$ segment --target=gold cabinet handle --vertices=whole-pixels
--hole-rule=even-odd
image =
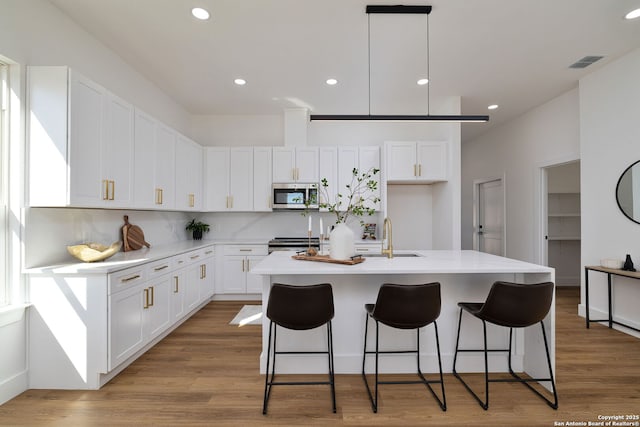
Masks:
[[[245,259],[242,259],[242,272],[245,272]]]
[[[148,309],[149,307],[149,289],[147,288],[145,288],[143,292],[144,292],[144,302],[143,309]]]
[[[232,209],[233,208],[233,204],[234,200],[233,196],[229,196],[230,202],[230,206],[228,206]]]
[[[160,205],[163,203],[162,198],[162,191],[164,191],[160,188],[156,188],[156,198],[155,203],[159,205]]]
[[[414,177],[418,176],[417,175],[417,165],[415,164],[413,165],[414,173]]]
[[[240,249],[240,252],[252,252],[252,249]]]
[[[202,279],[206,278],[206,266],[207,265],[203,264],[201,265],[200,266],[200,279]]]
[[[247,259],[247,266],[246,271],[249,272],[250,270],[250,261],[251,260]]]
[[[108,198],[110,200],[114,200],[115,194],[115,181],[112,180],[108,182],[111,187],[110,188],[110,194]]]
[[[422,176],[421,169],[421,164],[419,164],[418,167],[418,176]]]
[[[179,291],[179,276],[174,276],[174,293],[178,293]]]
[[[189,193],[189,207],[194,207],[195,205],[195,196],[192,192],[190,195]]]
[[[151,304],[150,302],[149,306],[154,306],[154,287],[152,286],[149,288],[150,290]]]
[[[190,259],[194,260],[200,257],[198,256],[200,255],[192,255],[194,256],[190,256]]]
[[[154,271],[160,271],[165,269],[169,267],[168,265],[162,265],[164,266],[154,268]]]
[[[132,280],[134,280],[140,278],[140,275],[136,275],[121,279],[121,282],[128,282]]]
[[[102,180],[104,187],[102,200],[108,200],[109,196],[109,181],[107,180]]]

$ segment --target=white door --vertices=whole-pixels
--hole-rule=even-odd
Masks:
[[[416,170],[416,146],[415,142],[386,142],[387,166],[387,181],[402,180],[415,180],[417,175]]]
[[[204,185],[205,189],[206,209],[209,211],[224,211],[229,209],[229,148],[223,147],[207,147],[205,150],[205,180]]]
[[[128,207],[133,205],[133,171],[134,107],[125,101],[111,94],[107,94],[107,101],[106,138],[102,145],[102,179],[107,181],[106,186],[108,190],[107,195],[107,205],[112,204],[119,207]]]
[[[134,190],[133,203],[135,207],[140,208],[152,209],[155,208],[155,154],[156,122],[153,118],[136,109],[134,120],[134,158],[133,177]]]
[[[320,147],[319,152],[319,185],[320,187],[318,193],[319,199],[319,203],[323,204],[326,203],[331,205],[335,203],[338,183],[338,151],[336,147]],[[323,185],[322,180],[327,179],[327,184],[326,189]],[[322,211],[327,211],[327,208],[323,208]]]
[[[272,160],[273,158],[273,183],[287,183],[295,180],[295,149],[290,147],[273,147]]]
[[[446,142],[438,141],[432,142],[418,142],[416,146],[416,161],[417,167],[416,174],[418,180],[433,181],[440,181],[447,180],[447,150],[448,146]]]
[[[504,196],[502,179],[494,180],[477,184],[477,231],[477,250],[496,255],[504,256]]]
[[[156,134],[155,155],[155,181],[156,189],[159,194],[156,194],[156,208],[167,209],[171,209],[175,207],[175,146],[176,136],[175,132],[171,129],[162,125],[158,125]]]

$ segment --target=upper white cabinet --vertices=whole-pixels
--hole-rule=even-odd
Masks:
[[[29,206],[126,207],[131,205],[133,142],[133,107],[90,80],[67,67],[57,66],[29,67],[28,77],[29,201]]]
[[[334,204],[336,199],[336,195],[338,191],[338,149],[335,147],[319,147],[319,184],[321,187],[319,193],[319,204]],[[323,185],[323,180],[326,179],[327,184],[326,189]],[[327,208],[321,208],[322,211],[327,211]]]
[[[350,187],[357,185],[357,180],[352,171],[356,169],[359,175],[368,172],[373,172],[373,169],[380,169],[380,148],[377,146],[346,146],[338,148],[338,193],[342,195],[342,205],[348,204],[347,195],[351,193]],[[372,198],[380,198],[380,173],[372,175],[372,179],[378,182],[378,189],[372,192],[367,192],[366,196]],[[370,199],[365,203],[365,207],[380,210],[380,202],[374,203]],[[358,196],[363,193],[359,193]]]
[[[194,142],[181,135],[178,135],[176,145],[175,156],[175,180],[176,184],[175,193],[175,199],[176,209],[183,211],[196,210],[201,210],[203,206],[202,188],[203,166],[203,148]]]
[[[299,182],[310,183],[317,183],[319,174],[318,147],[273,147],[273,183]]]
[[[272,211],[272,206],[272,147],[253,147],[253,211]]]
[[[134,203],[136,208],[155,209],[173,209],[175,205],[175,156],[176,134],[172,129],[167,127],[142,111],[136,109],[135,113],[134,152],[135,169],[134,174]]]
[[[446,181],[448,178],[448,146],[447,142],[441,141],[425,141],[421,142],[405,141],[399,142],[389,142],[385,143],[386,153],[386,170],[387,182],[408,183],[431,183],[441,181]]]
[[[235,148],[223,147],[207,147],[205,160],[206,166],[205,180],[206,196],[206,211],[253,211],[253,147],[239,147]]]

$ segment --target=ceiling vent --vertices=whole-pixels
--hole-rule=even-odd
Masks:
[[[585,56],[569,66],[569,68],[580,69],[585,68],[603,58],[603,56]]]

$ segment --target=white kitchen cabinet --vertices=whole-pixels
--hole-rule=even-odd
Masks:
[[[357,181],[354,177],[353,170],[357,169],[359,175],[366,172],[373,171],[373,169],[380,169],[380,150],[378,146],[344,146],[338,148],[338,191],[342,196],[341,200],[344,207],[349,203],[347,195],[352,192],[347,186],[352,186],[357,185]],[[370,198],[380,198],[380,173],[372,176],[372,179],[378,182],[378,188],[374,191],[359,192],[355,195]],[[364,206],[368,208],[370,207],[376,210],[380,210],[380,202],[374,203],[368,199]]]
[[[208,147],[206,151],[206,176],[205,180],[207,211],[253,211],[253,147]]]
[[[134,203],[137,208],[162,210],[175,208],[175,169],[176,165],[175,158],[176,132],[140,110],[136,109],[134,123]]]
[[[386,164],[387,182],[392,183],[431,183],[445,181],[448,179],[448,143],[443,141],[423,141],[419,142],[407,141],[401,141],[399,142],[389,142],[385,143],[386,153]]]
[[[319,175],[318,147],[273,147],[273,183],[288,183],[292,182],[311,183],[317,183]]]
[[[272,147],[253,147],[253,211],[272,211]]]
[[[99,85],[67,67],[53,66],[28,67],[28,91],[29,189],[29,206],[42,206],[108,207],[115,208],[130,207],[132,194],[133,128],[133,106],[112,94]]]
[[[336,199],[336,195],[338,191],[338,151],[337,147],[319,147],[319,185],[320,187],[318,192],[320,204],[326,203],[329,204],[334,204]],[[326,179],[327,184],[326,189],[323,185],[323,180]],[[320,208],[321,211],[327,211],[327,208]]]
[[[185,137],[181,135],[177,136],[175,155],[175,202],[177,210],[186,211],[201,211],[203,204],[202,190],[203,168],[203,148],[199,145]]]
[[[128,277],[123,279],[115,275],[109,277],[110,287],[114,289],[117,283],[124,283],[120,290],[110,295],[108,300],[109,308],[109,369],[113,369],[126,360],[169,327],[171,323],[170,292],[171,274],[147,274],[150,278],[146,281],[139,282],[136,269],[124,271]]]
[[[189,312],[200,305],[204,301],[208,300],[212,297],[214,290],[214,251],[211,247],[200,251],[196,251],[189,253],[187,257],[189,265],[185,269],[186,286],[185,301],[186,311]]]
[[[266,245],[225,245],[222,265],[223,270],[222,275],[222,293],[227,294],[250,294],[261,293],[262,283],[260,276],[255,276],[250,273],[252,267],[263,259],[268,255],[268,249]]]

